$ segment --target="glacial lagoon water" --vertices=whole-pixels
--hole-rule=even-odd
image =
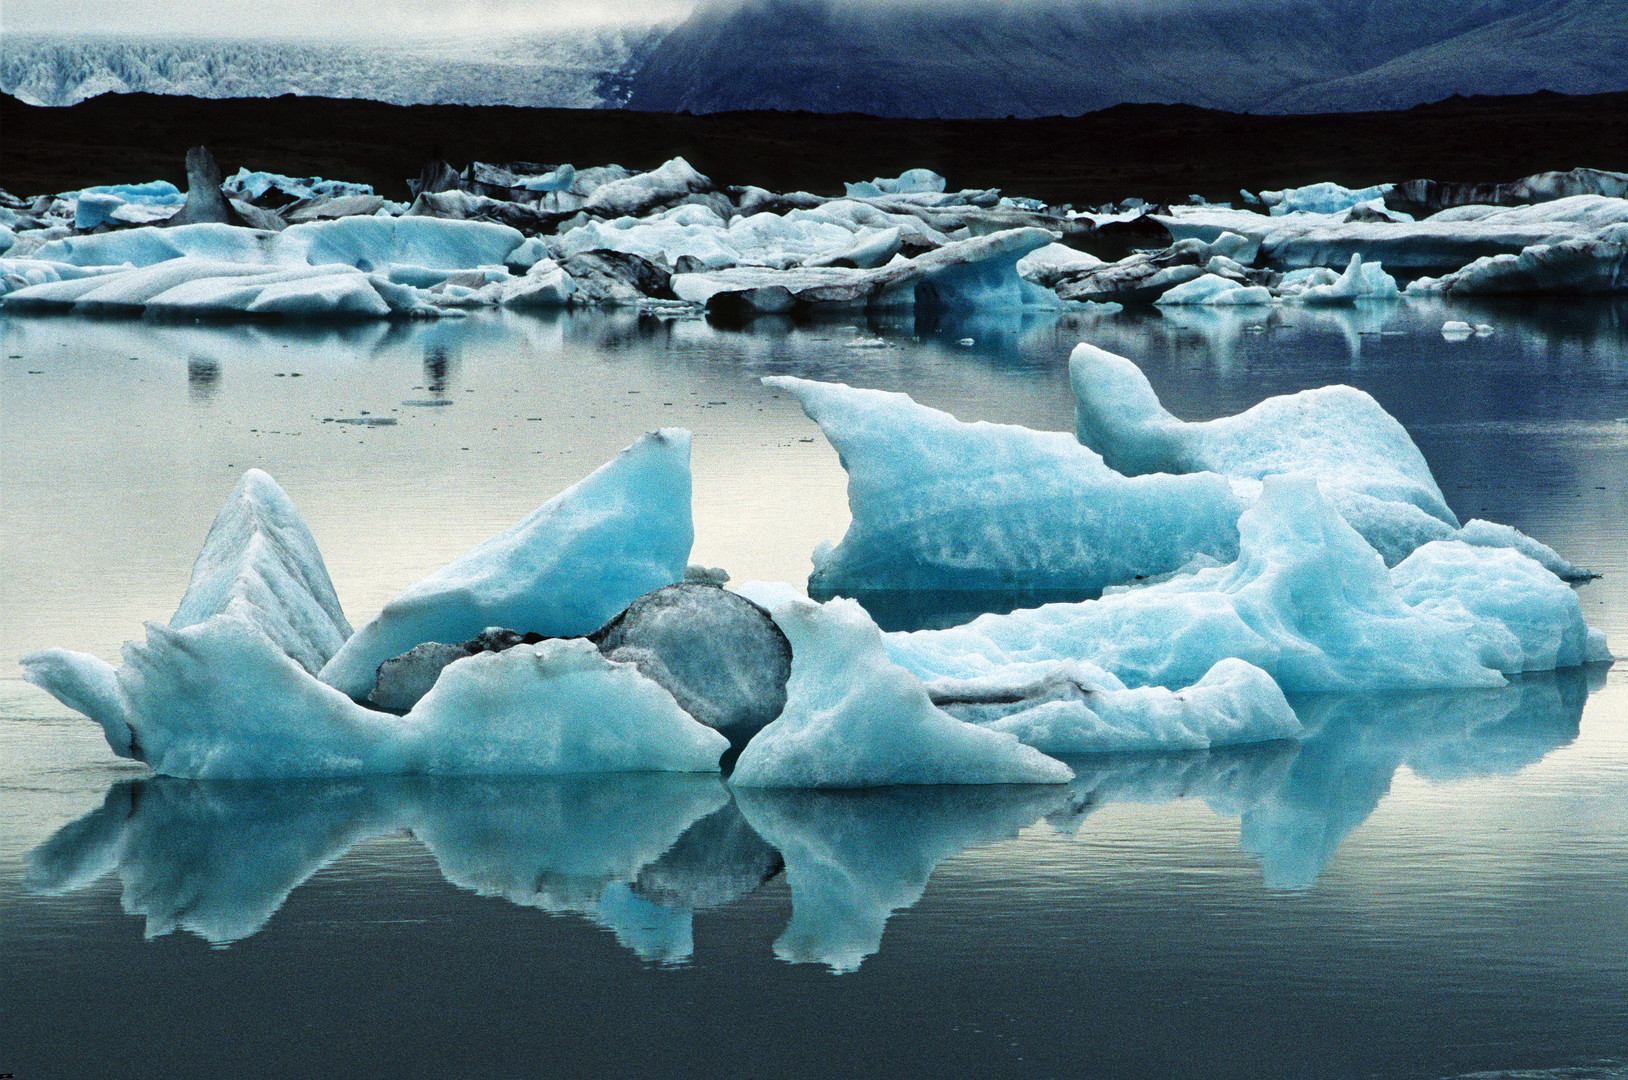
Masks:
[[[1628,1077],[1628,669],[1525,677],[1498,691],[1297,699],[1307,741],[1200,755],[1081,759],[1068,789],[999,788],[734,795],[714,777],[649,777],[206,784],[159,778],[110,754],[97,729],[8,673],[28,650],[58,644],[112,658],[144,620],[169,617],[215,509],[245,467],[275,474],[312,527],[351,620],[361,622],[395,591],[516,519],[653,426],[694,430],[696,561],[747,578],[803,580],[810,550],[845,529],[844,473],[816,427],[757,377],[785,373],[904,391],[959,416],[1070,430],[1066,356],[1083,339],[1135,359],[1174,412],[1192,420],[1235,412],[1266,396],[1339,381],[1365,388],[1409,427],[1458,515],[1511,523],[1606,576],[1578,590],[1587,620],[1628,653],[1628,308],[1621,304],[1400,305],[1334,312],[1283,309],[995,319],[945,325],[757,323],[733,329],[625,314],[334,328],[0,317],[0,611],[0,1071],[26,1077],[998,1076],[1140,1078]],[[1438,331],[1448,317],[1492,326],[1491,335],[1450,343]],[[891,616],[926,621],[956,616],[919,608]]]

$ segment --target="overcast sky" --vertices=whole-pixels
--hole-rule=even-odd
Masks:
[[[694,0],[272,0],[5,0],[0,9],[0,26],[8,33],[62,32],[122,34],[245,36],[288,35],[341,39],[379,36],[382,32],[415,35],[477,32],[514,33],[564,26],[612,23],[677,21],[689,12]]]

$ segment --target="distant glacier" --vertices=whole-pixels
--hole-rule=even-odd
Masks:
[[[32,105],[67,106],[104,93],[144,93],[212,98],[273,97],[289,94],[341,98],[363,98],[396,104],[473,104],[576,108],[618,107],[626,102],[630,75],[668,28],[641,26],[599,26],[504,38],[469,38],[350,44],[288,40],[141,39],[85,36],[5,35],[0,40],[0,90]]]

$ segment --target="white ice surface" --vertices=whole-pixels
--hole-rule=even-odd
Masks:
[[[1454,272],[1437,279],[1421,278],[1409,285],[1409,294],[1489,295],[1595,295],[1628,293],[1628,224],[1609,227],[1593,237],[1527,247],[1518,254],[1505,253],[1481,258]]]
[[[583,207],[587,212],[610,218],[639,215],[689,194],[711,190],[711,180],[698,172],[681,157],[675,157],[655,170],[604,184],[589,195]]]
[[[492,625],[547,636],[588,634],[644,592],[682,580],[694,534],[690,513],[689,433],[681,429],[664,429],[641,438],[616,458],[544,504],[526,518],[396,595],[372,622],[361,628],[321,671],[322,680],[361,700],[373,689],[377,665],[427,641],[454,643],[470,640]]]
[[[1163,408],[1144,374],[1131,361],[1084,342],[1070,356],[1070,375],[1076,401],[1077,435],[1083,444],[1101,453],[1109,466],[1125,474],[1212,472],[1254,479],[1289,472],[1311,472],[1329,489],[1351,491],[1380,500],[1408,504],[1456,528],[1458,524],[1422,456],[1405,429],[1368,394],[1350,387],[1332,386],[1271,398],[1240,414],[1199,423],[1182,422]]]
[[[371,711],[310,673],[348,631],[312,538],[271,478],[250,470],[218,516],[172,625],[148,623],[146,641],[126,643],[120,669],[86,654],[51,648],[24,657],[25,677],[102,725],[111,748],[164,774],[203,779],[415,773],[542,773],[715,770],[727,739],[690,718],[669,693],[630,664],[609,661],[586,639],[558,639],[457,660],[405,717]],[[525,603],[480,573],[516,569],[535,559],[557,572],[556,594],[533,601],[551,614],[590,629],[647,587],[682,575],[689,544],[687,434],[675,430],[653,435],[516,527],[457,562],[398,608],[406,612],[385,629],[429,623],[444,625],[479,601]],[[519,585],[550,584],[545,573],[518,580]],[[376,630],[368,640],[376,647],[386,635]]]
[[[784,586],[747,584],[740,592],[769,609],[792,645],[793,658],[785,708],[777,719],[755,735],[738,758],[730,781],[734,786],[769,788],[845,788],[905,784],[955,784],[1064,783],[1073,776],[1071,769],[1006,735],[957,720],[933,706],[921,682],[887,658],[879,628],[856,602],[844,598],[817,605]]]
[[[901,256],[875,269],[806,266],[782,270],[742,265],[709,272],[676,274],[671,282],[676,295],[687,301],[704,305],[720,294],[734,294],[749,298],[771,292],[803,304],[849,308],[907,309],[925,304],[960,310],[1005,311],[1037,306],[1059,306],[1055,294],[1020,278],[1015,263],[1030,252],[1054,242],[1057,234],[1039,228],[1019,228],[952,242],[907,260]]]
[[[1331,281],[1295,277],[1296,272],[1291,273],[1280,286],[1280,294],[1301,304],[1314,305],[1348,304],[1361,300],[1392,300],[1401,294],[1397,284],[1378,262],[1364,263],[1362,254],[1353,254],[1346,270]]]
[[[218,614],[231,614],[255,625],[291,658],[313,675],[335,654],[351,633],[315,541],[285,493],[268,474],[258,469],[246,470],[214,521],[194,566],[188,588],[169,624],[178,630],[201,623]]]
[[[1287,691],[1335,691],[1500,685],[1503,673],[1582,664],[1606,658],[1603,636],[1586,628],[1573,590],[1542,567],[1513,551],[1449,544],[1451,560],[1428,544],[1419,562],[1388,571],[1378,554],[1349,526],[1308,475],[1267,478],[1261,498],[1240,519],[1239,559],[1079,604],[1056,604],[1003,616],[986,615],[955,629],[887,635],[889,655],[923,679],[972,679],[1014,668],[1042,677],[1049,666],[1072,660],[1092,663],[1132,686],[1184,686],[1196,682],[1219,660],[1236,656],[1266,671]],[[1450,560],[1455,578],[1439,569]]]
[[[1297,188],[1259,192],[1259,198],[1273,217],[1295,212],[1333,214],[1345,212],[1360,204],[1382,198],[1395,185],[1385,184],[1358,189],[1351,189],[1332,182],[1322,182]]]
[[[1243,234],[1260,243],[1260,258],[1267,263],[1286,268],[1346,265],[1354,253],[1396,269],[1429,270],[1442,267],[1458,268],[1486,255],[1517,254],[1528,247],[1591,238],[1609,227],[1628,222],[1628,200],[1600,195],[1578,195],[1527,206],[1454,208],[1417,222],[1346,222],[1343,214],[1291,213],[1279,218],[1216,207],[1177,207],[1157,218],[1177,240],[1194,237],[1208,241],[1227,231]]]
[[[1207,272],[1202,276],[1180,283],[1163,293],[1155,303],[1160,306],[1181,305],[1255,305],[1270,304],[1273,299],[1271,291],[1265,287]]]
[[[1278,686],[1267,673],[1240,659],[1219,660],[1197,683],[1179,690],[1156,687],[1126,688],[1117,678],[1088,664],[1063,664],[1036,683],[1021,669],[967,681],[940,679],[927,686],[935,701],[1021,696],[1017,702],[943,707],[953,715],[1016,735],[1022,742],[1048,754],[1077,754],[1193,750],[1300,737],[1304,731]]]
[[[1199,553],[1229,560],[1236,551],[1236,521],[1246,502],[1226,479],[1213,475],[1127,477],[1109,469],[1099,455],[1065,434],[981,422],[969,424],[898,394],[778,376],[764,379],[766,385],[794,394],[834,447],[848,472],[849,530],[835,549],[817,552],[811,586],[821,589],[1091,589],[1177,569]]]

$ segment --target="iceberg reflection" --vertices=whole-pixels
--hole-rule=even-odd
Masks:
[[[1294,702],[1311,735],[1306,740],[1185,754],[1070,758],[1077,777],[1068,786],[937,786],[826,791],[741,789],[733,794],[715,774],[663,774],[484,778],[406,776],[284,781],[196,781],[159,777],[114,783],[100,808],[66,826],[31,853],[28,882],[35,891],[55,895],[83,888],[110,873],[119,876],[125,912],[145,917],[148,937],[184,930],[220,945],[260,931],[295,888],[360,842],[405,831],[425,846],[448,882],[481,895],[592,920],[645,961],[680,964],[693,954],[692,915],[743,898],[784,872],[793,904],[790,920],[773,947],[779,959],[851,971],[879,949],[890,916],[919,902],[935,869],[949,857],[1012,837],[1042,819],[1057,833],[1078,833],[1093,810],[1110,802],[1160,803],[1199,798],[1221,817],[1240,817],[1241,847],[1259,861],[1267,888],[1310,889],[1340,844],[1382,801],[1402,765],[1431,784],[1519,771],[1575,740],[1594,669],[1520,676],[1504,688],[1421,693],[1307,696]]]
[[[968,849],[1009,838],[1053,809],[1065,795],[1058,787],[981,786],[928,786],[816,791],[743,789],[736,793],[737,802],[750,825],[783,854],[794,908],[790,922],[773,947],[778,958],[792,962],[821,962],[838,972],[852,971],[878,948],[890,914],[918,902],[936,865]]]
[[[1446,782],[1477,776],[1514,773],[1575,740],[1591,676],[1600,677],[1598,669],[1572,669],[1513,677],[1504,687],[1451,692],[1325,695],[1294,700],[1295,708],[1311,735],[1302,742],[1283,783],[1242,814],[1241,845],[1260,861],[1266,886],[1281,889],[1309,889],[1345,837],[1371,815],[1389,789],[1396,770],[1405,765],[1427,782]]]

